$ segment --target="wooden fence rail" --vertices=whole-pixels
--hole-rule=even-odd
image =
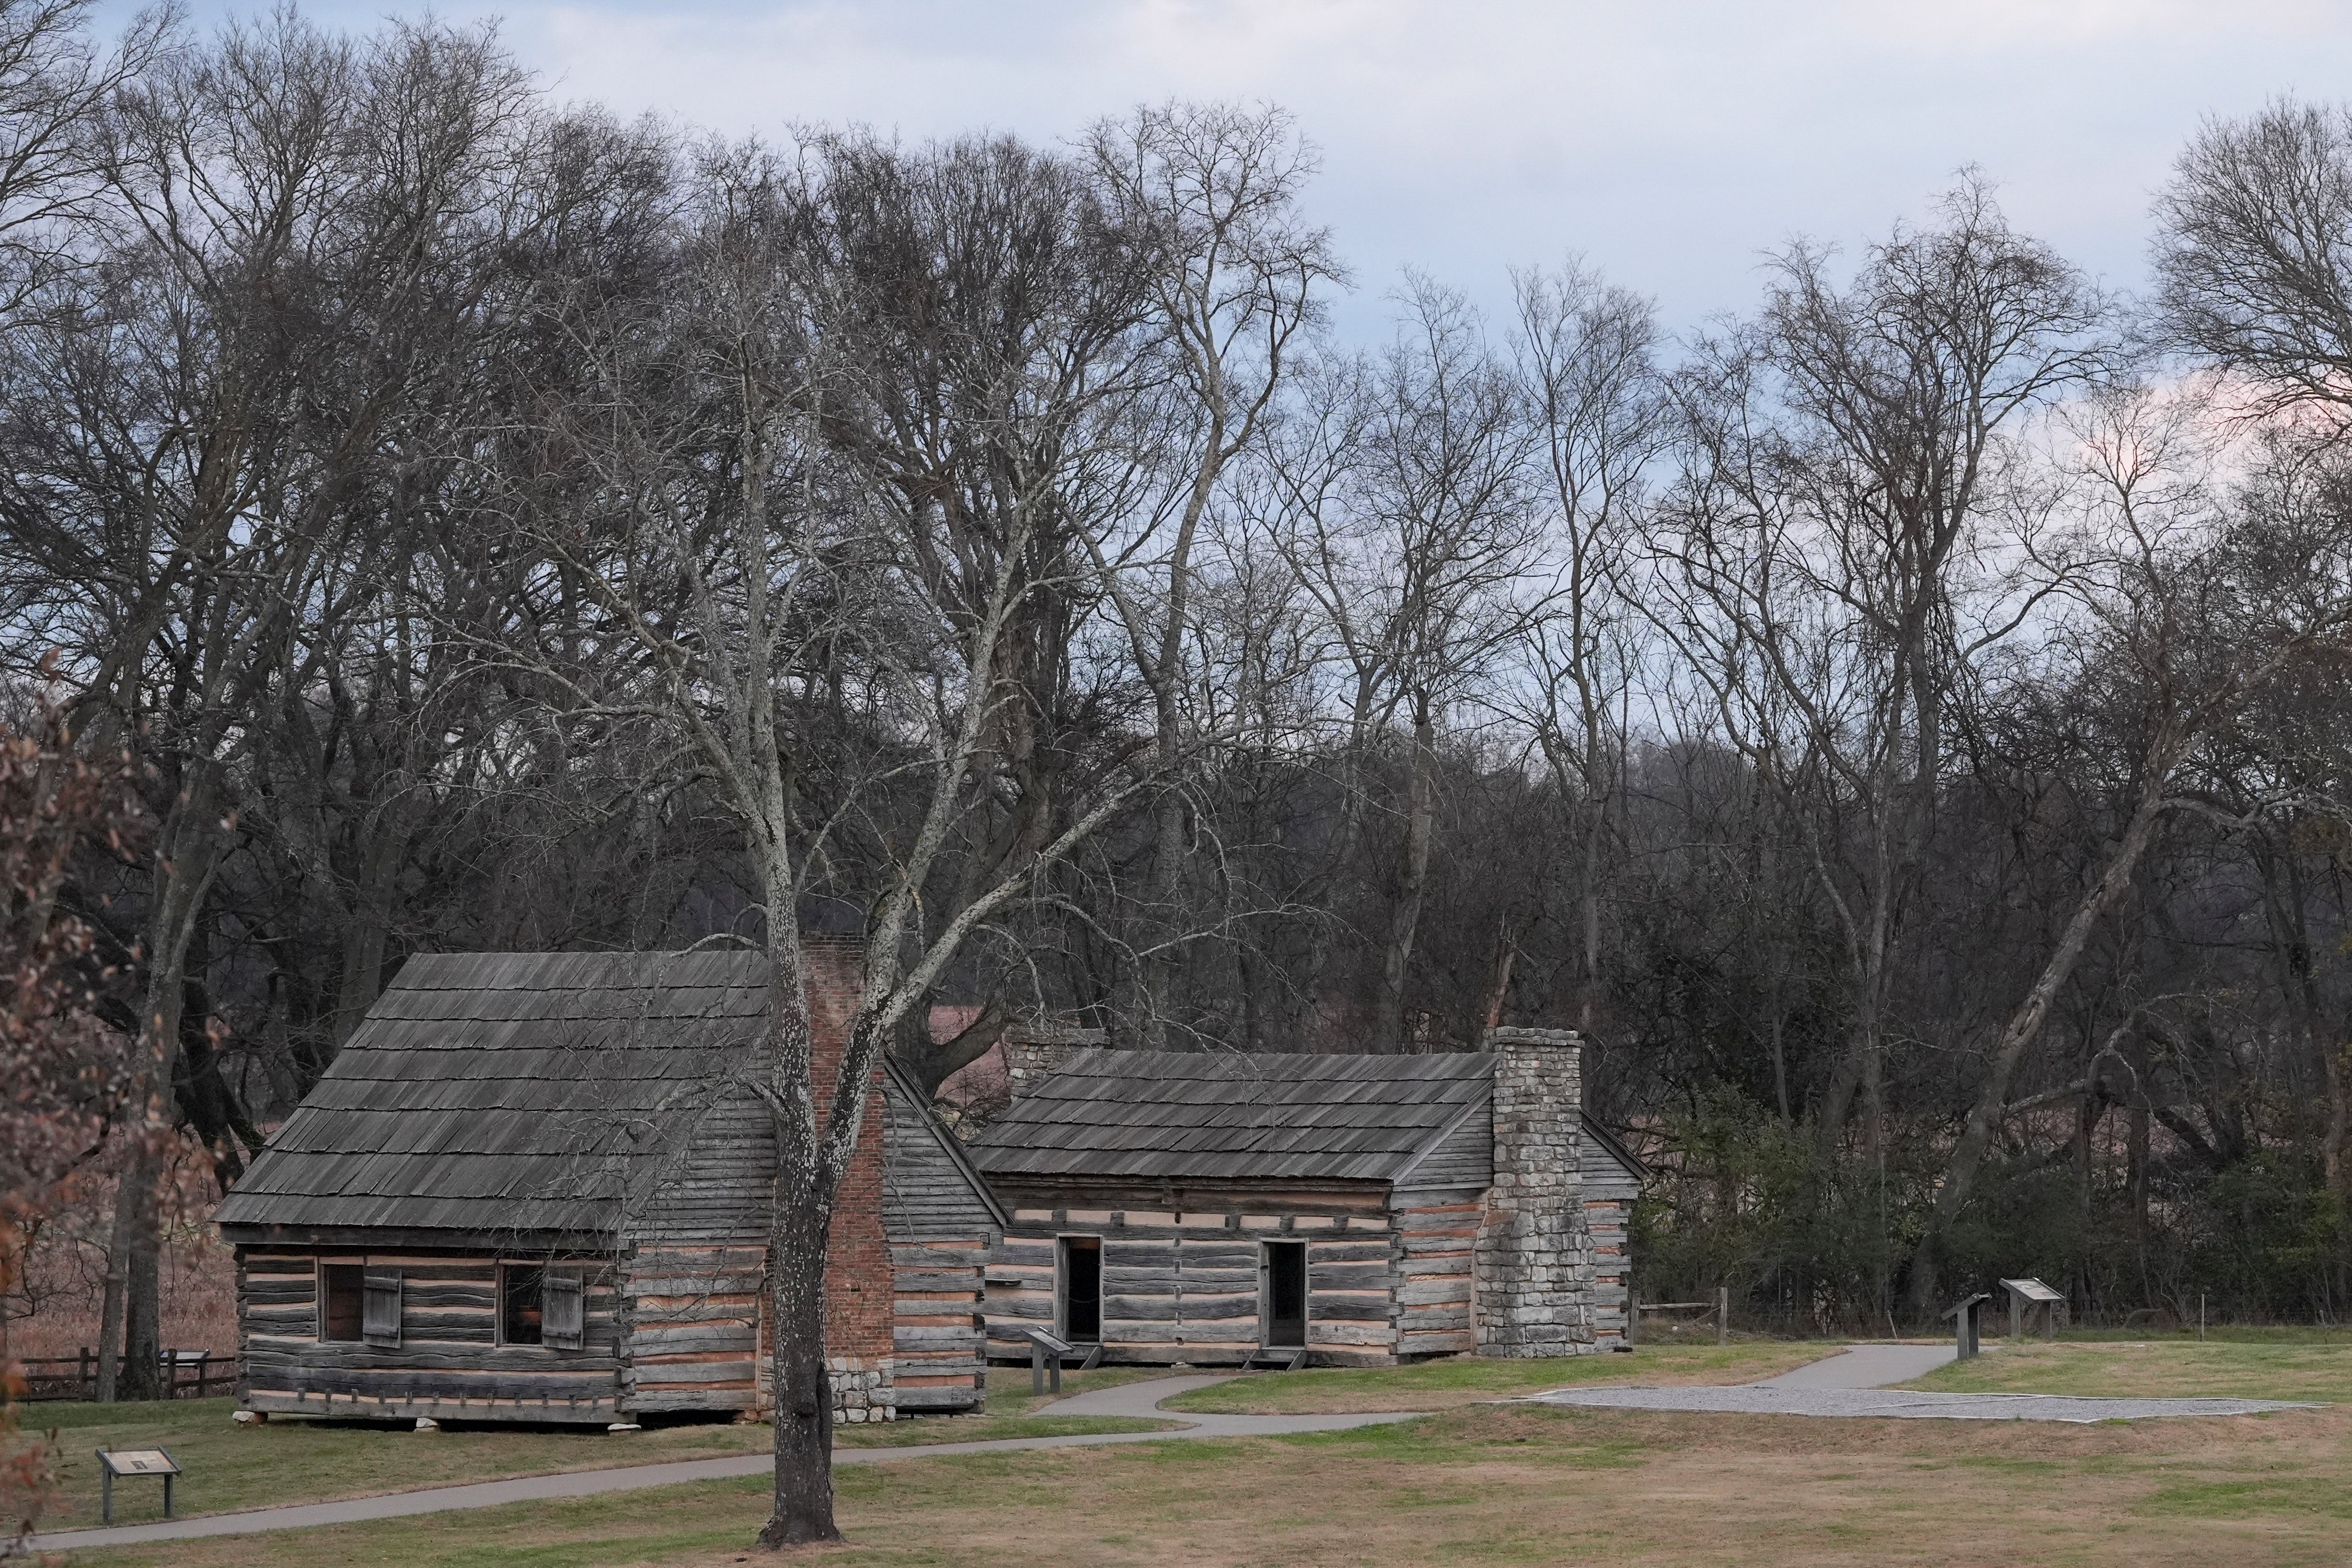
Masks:
[[[95,1399],[98,1381],[98,1356],[85,1346],[76,1357],[22,1358],[17,1363],[26,1385],[23,1398],[28,1402]],[[234,1355],[218,1355],[210,1351],[163,1351],[160,1366],[168,1398],[200,1398],[233,1390],[238,1375],[238,1359]]]

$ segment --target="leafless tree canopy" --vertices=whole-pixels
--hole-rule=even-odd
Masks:
[[[2199,1291],[2249,1313],[2341,1314],[2352,1286],[2346,670],[2352,318],[2352,117],[2294,101],[2198,133],[2154,210],[2155,299],[2119,300],[2007,218],[1973,171],[1892,233],[1788,248],[1750,311],[1673,339],[1643,298],[1574,260],[1519,272],[1498,320],[1437,279],[1393,279],[1385,342],[1338,343],[1324,314],[1346,271],[1311,209],[1314,149],[1278,110],[1164,103],[1045,147],[982,135],[916,146],[851,130],[742,143],[553,103],[485,31],[422,21],[343,37],[287,16],[200,37],[165,19],[101,45],[76,5],[0,0],[0,586],[10,721],[131,781],[139,831],[83,838],[55,893],[119,1064],[93,1115],[133,1173],[175,1126],[209,1146],[223,1182],[319,1074],[407,953],[747,942],[772,955],[778,1029],[746,1072],[788,1134],[782,1247],[819,1237],[861,1097],[819,1119],[796,952],[802,931],[864,934],[873,959],[844,1084],[887,1048],[936,1086],[1021,1020],[1048,1016],[1170,1050],[1460,1050],[1497,1021],[1584,1028],[1595,1108],[1657,1162],[1638,1258],[1645,1290],[1733,1287],[1754,1311],[1818,1324],[1912,1319],[1992,1270],[2063,1279],[2081,1311],[2170,1310]],[[133,1394],[153,1330],[153,1207],[132,1179],[117,1218],[110,1329]],[[779,1510],[779,1537],[830,1530],[816,1497]],[[807,1280],[778,1309],[803,1339],[817,1309]]]

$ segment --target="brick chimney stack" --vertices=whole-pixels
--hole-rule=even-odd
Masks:
[[[1475,1250],[1477,1353],[1496,1357],[1534,1358],[1586,1353],[1594,1350],[1593,1256],[1584,1210],[1581,1152],[1580,1038],[1574,1031],[1506,1027],[1488,1030],[1484,1047],[1496,1056],[1493,1104],[1493,1179]]]

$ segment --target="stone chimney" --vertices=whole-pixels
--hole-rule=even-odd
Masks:
[[[1484,1047],[1496,1055],[1492,1108],[1493,1179],[1475,1250],[1476,1298],[1474,1315],[1478,1354],[1530,1359],[1586,1353],[1594,1350],[1593,1258],[1584,1209],[1581,1157],[1580,1040],[1575,1031],[1496,1027],[1486,1033]]]
[[[1033,1019],[1007,1026],[1002,1041],[1011,1096],[1016,1099],[1061,1069],[1066,1061],[1079,1051],[1106,1044],[1107,1037],[1105,1030]]]

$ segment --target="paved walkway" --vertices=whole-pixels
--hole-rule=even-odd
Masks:
[[[2168,1416],[2241,1415],[2319,1406],[2279,1402],[2221,1399],[2120,1399],[2009,1394],[1948,1394],[1895,1391],[1883,1385],[1914,1379],[1953,1358],[1950,1346],[1866,1343],[1759,1383],[1733,1387],[1577,1387],[1530,1396],[1528,1402],[1593,1407],[1837,1416],[2032,1420],[2081,1423]],[[750,1455],[572,1472],[154,1523],[57,1532],[34,1539],[34,1551],[52,1552],[360,1522],[425,1513],[575,1497],[769,1473],[770,1455]],[[1415,1418],[1413,1413],[1267,1416],[1183,1414],[1180,1429],[835,1450],[836,1466],[967,1454],[1340,1430]],[[1179,1394],[1230,1380],[1222,1374],[1153,1379],[1077,1394],[1049,1406],[1055,1416],[1172,1418],[1158,1404]]]
[[[1892,1390],[1886,1384],[1911,1381],[1954,1359],[1952,1345],[1863,1344],[1761,1382],[1738,1386],[1636,1387],[1577,1387],[1530,1396],[1529,1402],[1590,1407],[1826,1416],[2048,1421],[2080,1424],[2165,1417],[2236,1415],[2317,1405],[2239,1399],[2138,1399],[2022,1394],[1927,1393]]]
[[[1957,1347],[1949,1343],[1867,1343],[1850,1345],[1840,1354],[1826,1356],[1752,1385],[1766,1388],[1826,1389],[1870,1389],[1916,1379],[1955,1359]]]
[[[769,1474],[772,1457],[761,1454],[580,1471],[411,1491],[333,1502],[253,1510],[152,1523],[54,1532],[33,1539],[35,1552],[54,1552],[370,1521],[431,1512],[604,1494],[644,1488]],[[1258,1416],[1185,1414],[1180,1417],[1156,1408],[1160,1400],[1227,1380],[1224,1376],[1185,1376],[1135,1383],[1072,1396],[1048,1407],[1054,1416],[1124,1416],[1181,1420],[1188,1425],[1171,1430],[1077,1435],[835,1450],[834,1462],[838,1466],[957,1455],[1162,1441],[1340,1430],[1412,1418],[1415,1413]]]

